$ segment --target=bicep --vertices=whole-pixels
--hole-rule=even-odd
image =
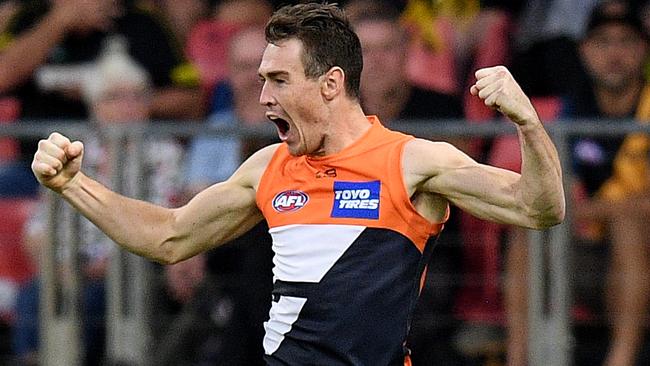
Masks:
[[[228,180],[211,186],[199,193],[183,207],[174,210],[174,229],[175,237],[173,242],[180,242],[183,244],[174,246],[179,249],[174,258],[183,259],[225,243],[245,233],[262,220],[263,216],[256,204],[256,192],[259,180],[278,145],[273,145],[262,149],[246,160]]]
[[[452,203],[460,208],[477,217],[502,223],[515,224],[523,224],[519,221],[523,218],[518,209],[520,205],[517,198],[517,184],[519,180],[519,174],[499,168],[476,163],[468,166],[448,169],[436,176],[428,179],[423,185],[424,190],[436,192],[444,196]]]
[[[175,210],[175,215],[174,223],[177,228],[174,232],[182,233],[179,238],[186,243],[183,257],[189,257],[200,252],[213,248],[229,241],[241,235],[250,229],[262,219],[261,213],[256,206],[254,189],[240,184],[236,181],[228,180],[228,181],[216,184],[206,189],[198,194],[184,206]]]
[[[412,150],[409,156],[417,161],[408,165],[415,168],[420,179],[416,185],[415,190],[438,194],[449,200],[452,204],[477,217],[507,224],[525,225],[526,216],[522,209],[518,188],[520,174],[511,171],[479,163],[449,144],[439,143],[422,142],[414,144],[417,148]]]

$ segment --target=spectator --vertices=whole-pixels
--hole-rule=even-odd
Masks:
[[[253,126],[266,121],[263,108],[258,102],[260,86],[257,71],[266,43],[262,29],[255,27],[243,29],[233,36],[230,45],[228,54],[228,81],[217,84],[210,113],[208,117],[208,123],[213,126],[226,126],[230,125]],[[252,141],[244,141],[234,138],[215,136],[217,137],[198,137],[190,143],[187,178],[190,192],[195,193],[213,183],[225,180],[248,154],[256,144]]]
[[[210,5],[208,0],[157,0],[158,6],[167,20],[181,45],[186,45],[190,32],[196,24],[210,16]]]
[[[206,90],[213,91],[216,84],[221,81],[227,79],[228,67],[227,56],[231,38],[242,28],[253,26],[263,27],[271,14],[272,8],[267,0],[227,0],[218,2],[212,18],[199,22],[191,31],[186,47],[187,56],[197,67],[200,73],[201,83]]]
[[[450,95],[423,89],[413,84],[408,78],[406,71],[409,39],[409,35],[399,22],[397,11],[386,5],[383,9],[379,8],[374,11],[370,10],[358,15],[354,22],[356,31],[362,43],[364,62],[364,69],[362,73],[361,92],[362,105],[369,113],[378,115],[386,124],[401,119],[462,118],[462,110],[459,99]],[[356,6],[352,0],[347,6]]]
[[[519,5],[519,16],[513,38],[513,55],[512,66],[513,74],[520,78],[522,88],[533,96],[563,95],[569,93],[579,83],[583,81],[579,56],[577,52],[577,45],[582,37],[591,10],[600,0],[584,0],[580,1],[566,0],[528,0]]]
[[[160,20],[148,12],[126,1],[94,0],[75,1],[71,0],[31,0],[24,4],[2,36],[0,56],[0,91],[14,93],[21,102],[21,119],[83,119],[88,117],[88,110],[81,97],[79,85],[88,69],[87,65],[96,59],[106,38],[116,34],[124,36],[128,43],[129,53],[147,70],[155,87],[150,105],[152,119],[180,119],[199,118],[203,116],[203,102],[198,87],[198,74],[182,57],[182,53],[176,49],[176,40],[170,38],[171,33],[163,25]],[[36,142],[30,141],[22,146],[22,156],[32,156]]]
[[[227,345],[234,339],[239,341],[230,348],[245,346],[246,350],[239,354],[232,352],[224,364],[248,366],[263,365],[263,322],[268,320],[268,299],[271,295],[272,277],[272,261],[271,238],[265,223],[260,223],[243,236],[228,244],[209,252],[207,258],[208,271],[215,277],[215,285],[224,297],[236,303],[239,310],[233,315],[235,324],[224,324],[224,330],[228,335]],[[255,127],[266,121],[264,108],[259,104],[260,85],[257,70],[267,43],[262,28],[255,26],[240,28],[232,37],[227,53],[228,79],[216,84],[208,123],[214,126],[234,126]],[[188,153],[188,168],[186,186],[189,194],[194,194],[207,186],[228,178],[243,159],[258,148],[271,142],[265,139],[257,140],[218,136],[212,137],[200,136],[191,141]]]
[[[158,298],[154,304],[157,310],[152,326],[156,351],[152,356],[153,364],[165,366],[210,364],[215,365],[226,364],[236,366],[251,365],[243,361],[251,352],[247,348],[243,338],[233,334],[233,328],[241,327],[241,320],[242,307],[221,287],[221,281],[207,273],[205,254],[201,254],[178,264],[163,267],[163,275],[162,288],[153,292]]]
[[[99,131],[126,123],[146,123],[149,117],[152,92],[151,80],[147,72],[126,53],[126,44],[124,38],[115,36],[108,39],[96,66],[82,85],[83,95],[88,104],[92,119]],[[113,244],[88,221],[84,220],[82,227],[82,245],[81,250],[85,317],[84,338],[86,365],[97,365],[102,361],[104,342],[104,278]],[[148,198],[163,205],[170,206],[176,204],[181,192],[176,191],[180,184],[180,165],[182,158],[182,148],[174,139],[164,140],[147,140],[144,151],[144,170],[153,172],[149,180]],[[32,365],[38,358],[38,278],[19,292],[17,312],[17,325],[14,337],[15,352],[24,365]],[[116,154],[104,142],[102,134],[88,137],[86,162],[91,170],[103,178],[105,184],[109,184],[110,156]],[[40,209],[29,222],[27,239],[33,252],[37,252],[46,240],[46,205],[40,205]],[[134,179],[132,172],[136,165],[130,158],[125,169],[126,182],[124,189],[133,194],[142,182]],[[133,153],[135,146],[127,143],[120,146]],[[61,248],[61,256],[68,255],[65,244]]]
[[[461,103],[458,98],[445,94],[420,88],[412,83],[406,75],[407,53],[409,35],[400,23],[397,11],[386,4],[375,2],[366,7],[355,15],[354,9],[361,8],[369,2],[353,0],[346,4],[346,14],[350,6],[353,10],[353,25],[361,43],[364,62],[360,88],[362,105],[366,114],[377,114],[384,124],[398,129],[410,119],[428,120],[433,119],[460,119],[462,115]],[[455,290],[454,277],[458,272],[458,253],[460,246],[457,221],[451,219],[445,226],[445,236],[441,237],[427,271],[427,279],[422,290],[409,339],[414,364],[428,365],[437,364],[452,365],[460,361],[450,345],[449,334],[453,332],[455,324],[452,317],[452,304]]]
[[[637,363],[642,345],[650,293],[650,257],[647,226],[648,211],[637,208],[645,206],[649,184],[647,172],[650,145],[646,135],[634,134],[620,137],[576,137],[572,142],[572,157],[578,184],[574,191],[576,223],[573,234],[577,249],[574,278],[576,305],[601,304],[590,308],[588,314],[603,315],[604,321],[611,323],[607,355],[583,353],[579,339],[576,349],[576,365],[589,365],[600,363],[607,366],[633,365]],[[580,118],[593,118],[594,122],[618,120],[624,121],[634,118],[644,123],[650,120],[650,91],[644,78],[644,67],[648,52],[648,37],[628,2],[620,0],[609,0],[601,3],[594,9],[587,23],[585,38],[579,43],[579,54],[588,76],[588,87],[575,90],[567,103],[569,116]],[[518,276],[525,276],[527,256],[524,235],[515,231],[511,247],[519,252],[508,270]],[[525,303],[513,303],[507,311],[511,314],[526,314]],[[526,324],[519,324],[511,332],[521,339]],[[574,315],[579,316],[584,312],[577,312],[575,307]],[[601,294],[602,301],[593,294]]]

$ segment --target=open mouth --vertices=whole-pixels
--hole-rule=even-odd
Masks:
[[[287,136],[286,135],[288,131],[289,131],[290,127],[289,123],[285,120],[281,118],[277,117],[268,117],[276,126],[279,132],[280,136],[281,137]]]

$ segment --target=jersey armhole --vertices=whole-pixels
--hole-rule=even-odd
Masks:
[[[268,198],[268,187],[271,182],[269,176],[276,164],[281,153],[286,150],[286,144],[281,144],[274,152],[266,167],[264,171],[260,177],[255,199],[259,210],[263,213],[264,200]]]

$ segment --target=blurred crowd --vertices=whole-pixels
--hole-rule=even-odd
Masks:
[[[93,133],[83,136],[86,150],[83,168],[109,186],[115,169],[122,171],[123,192],[145,192],[145,199],[171,207],[181,205],[203,188],[227,178],[248,154],[276,139],[208,135],[189,138],[146,138],[143,146],[110,143],[106,130],[182,121],[207,127],[255,127],[265,123],[264,108],[258,103],[260,86],[257,70],[265,45],[264,24],[274,9],[291,1],[245,0],[1,0],[0,5],[0,124],[83,122]],[[362,43],[364,62],[360,97],[366,113],[378,115],[383,124],[399,130],[414,122],[462,124],[504,123],[499,114],[468,93],[477,68],[506,64],[538,110],[543,122],[587,120],[595,124],[650,120],[649,47],[650,1],[596,0],[340,0]],[[643,133],[622,136],[577,136],[570,139],[570,166],[564,167],[574,178],[567,190],[575,218],[571,223],[571,263],[573,355],[575,365],[633,366],[650,364],[650,337],[646,337],[650,294],[650,227],[645,224],[650,214],[650,139]],[[523,230],[481,221],[454,208],[432,259],[409,337],[413,365],[526,365],[528,328],[528,235]],[[262,365],[262,323],[267,319],[272,287],[270,238],[263,223],[234,242],[176,265],[155,268],[154,301],[157,311],[150,328],[156,343],[156,365]],[[29,168],[38,139],[0,137],[0,364],[37,365],[39,354],[39,252],[48,241],[48,223],[45,199]],[[115,246],[88,222],[82,224],[82,258],[85,365],[105,364],[105,275]],[[517,137],[503,135],[493,138],[422,136],[453,143],[479,161],[517,171],[521,163]],[[143,164],[115,157],[134,156],[139,148]],[[147,171],[146,189],[138,188],[140,172]]]

